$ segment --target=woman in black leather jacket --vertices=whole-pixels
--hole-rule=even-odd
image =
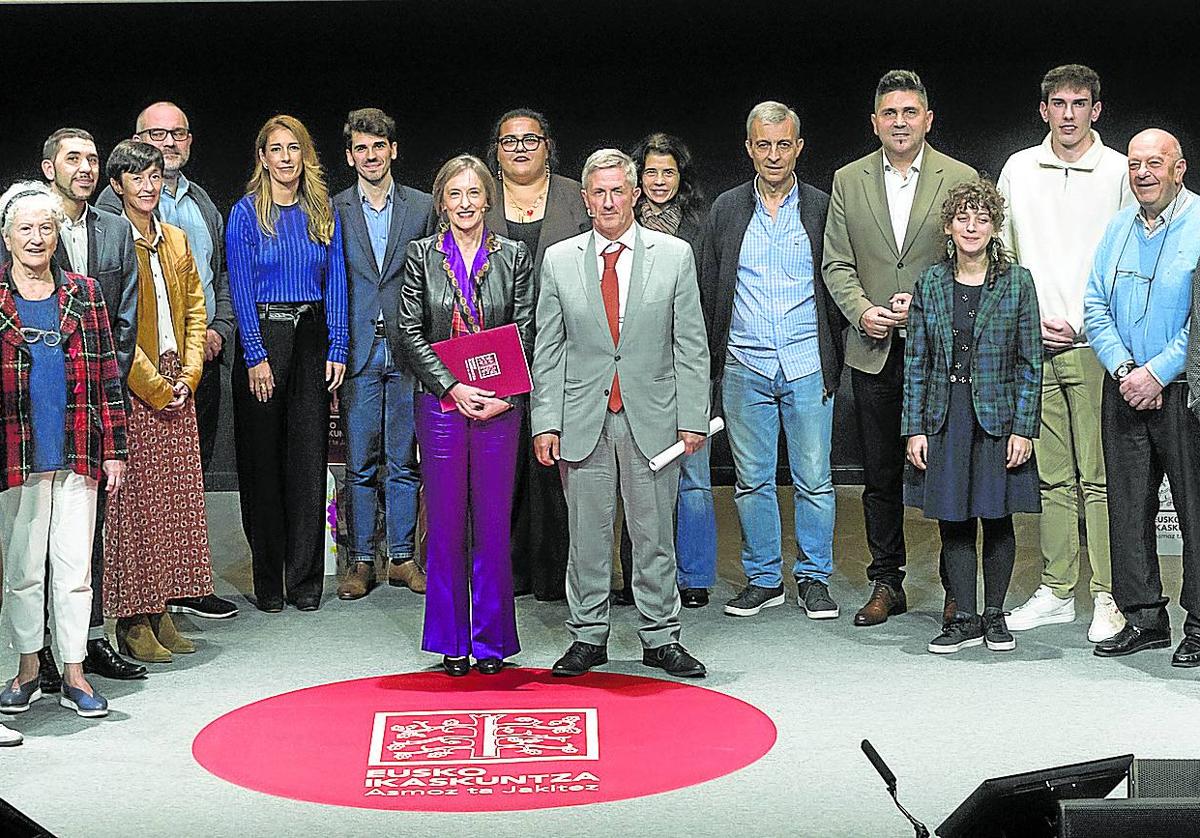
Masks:
[[[509,552],[512,493],[520,433],[520,395],[503,400],[490,391],[459,381],[431,348],[432,343],[510,324],[516,325],[527,359],[533,347],[532,261],[525,245],[487,231],[484,215],[496,199],[496,184],[483,162],[464,154],[447,162],[436,176],[432,195],[442,222],[436,235],[409,243],[399,307],[399,353],[406,357],[419,381],[415,420],[429,525],[426,608],[422,649],[443,655],[443,666],[450,675],[466,675],[473,656],[481,673],[496,674],[507,658],[519,652]],[[441,398],[452,398],[455,408],[443,413]]]

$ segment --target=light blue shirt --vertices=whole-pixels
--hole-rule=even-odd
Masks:
[[[180,173],[175,194],[171,195],[165,186],[162,191],[158,211],[161,220],[182,229],[186,235],[201,279],[207,317],[207,321],[210,325],[216,314],[214,279],[211,261],[214,245],[211,235],[197,202],[190,192],[190,182]]]
[[[1200,256],[1200,202],[1185,188],[1160,216],[1161,221],[1148,231],[1137,205],[1121,210],[1111,221],[1097,249],[1084,297],[1084,324],[1090,344],[1104,367],[1112,373],[1128,359],[1145,368],[1164,386],[1183,378],[1190,328],[1192,276]]]
[[[798,181],[792,188],[772,219],[758,191],[756,179],[756,208],[742,240],[728,346],[730,352],[740,363],[759,374],[772,379],[782,369],[786,381],[793,381],[820,370],[812,247],[801,221]]]
[[[378,210],[373,207],[367,197],[360,189],[359,194],[363,214],[368,231],[371,246],[378,272],[382,273],[383,263],[386,251],[391,224],[395,186],[394,182],[387,195],[383,208]]]

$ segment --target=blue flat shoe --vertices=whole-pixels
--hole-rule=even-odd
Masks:
[[[80,689],[70,686],[64,682],[61,695],[59,700],[60,706],[74,710],[80,717],[91,718],[105,717],[108,713],[108,703],[106,699],[95,691],[90,695]]]
[[[12,715],[22,713],[28,710],[31,704],[42,697],[39,674],[32,680],[22,685],[15,679],[7,684],[5,688],[0,694],[0,713]]]

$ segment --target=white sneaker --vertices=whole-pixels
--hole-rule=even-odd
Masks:
[[[23,742],[23,736],[20,732],[13,730],[0,723],[0,747],[17,746]]]
[[[1013,610],[1007,619],[1007,625],[1010,631],[1025,631],[1039,626],[1072,622],[1075,618],[1075,605],[1074,598],[1062,599],[1058,597],[1045,585],[1040,585],[1026,603]]]
[[[1121,631],[1126,625],[1126,619],[1116,605],[1111,593],[1101,592],[1094,597],[1094,611],[1087,635],[1089,642],[1098,643],[1113,637]]]

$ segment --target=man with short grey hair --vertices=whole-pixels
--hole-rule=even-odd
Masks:
[[[841,316],[827,293],[820,271],[828,195],[798,180],[794,169],[803,144],[797,113],[781,103],[770,101],[754,106],[747,120],[746,149],[757,173],[754,179],[717,197],[705,229],[701,272],[714,390],[723,406],[736,475],[735,499],[743,535],[742,564],[749,584],[725,606],[725,614],[748,617],[784,602],[781,531],[775,481],[779,434],[784,434],[795,495],[795,534],[800,553],[793,568],[801,604],[810,619],[836,619],[839,611],[827,588],[832,566],[835,501],[830,459],[834,397],[842,370]]]
[[[633,595],[640,616],[644,664],[681,677],[704,677],[706,668],[680,644],[680,596],[675,582],[674,517],[679,481],[679,458],[653,471],[648,460],[680,440],[688,455],[704,444],[709,425],[709,370],[692,247],[680,239],[635,225],[633,209],[640,194],[634,162],[620,150],[602,149],[589,157],[583,169],[583,195],[594,229],[547,248],[541,271],[531,404],[535,454],[543,465],[558,464],[568,508],[570,549],[567,572],[568,627],[574,642],[552,668],[555,676],[576,676],[607,662],[610,584],[617,494],[621,497],[633,547]]]
[[[940,223],[940,207],[949,188],[977,176],[974,169],[934,149],[925,139],[934,119],[925,86],[914,71],[896,69],[883,74],[876,87],[870,122],[882,146],[836,171],[825,233],[823,275],[830,292],[851,326],[846,333],[846,363],[850,366],[857,424],[862,443],[863,489],[862,499],[867,545],[872,558],[866,572],[873,591],[853,619],[856,626],[874,626],[908,610],[903,584],[907,559],[902,491],[906,443],[900,432],[903,397],[907,309],[916,281],[927,268],[945,256],[945,236]],[[948,594],[943,604],[943,620],[949,620],[955,612]]]
[[[203,471],[207,472],[212,462],[219,420],[221,395],[221,362],[225,346],[232,340],[235,323],[224,259],[224,224],[222,216],[205,190],[184,176],[182,171],[189,160],[194,137],[186,114],[175,103],[160,101],[147,106],[137,117],[132,138],[155,145],[163,153],[164,165],[161,197],[157,213],[161,220],[182,229],[186,235],[201,279],[207,318],[203,371],[194,395]],[[174,600],[167,603],[168,610],[211,619],[231,618],[239,613],[233,602],[212,595]],[[123,210],[120,200],[109,185],[100,195],[96,205],[119,215]]]

